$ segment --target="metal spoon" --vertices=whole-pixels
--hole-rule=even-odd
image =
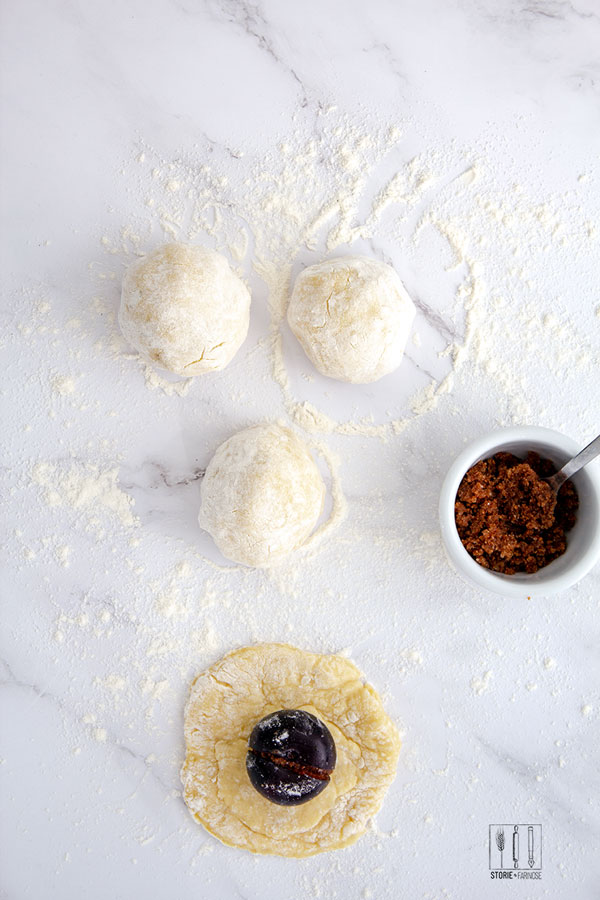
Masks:
[[[555,494],[557,494],[562,484],[593,459],[600,454],[600,434],[594,439],[575,456],[566,463],[556,474],[544,479],[550,486]]]

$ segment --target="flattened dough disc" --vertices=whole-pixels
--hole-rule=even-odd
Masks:
[[[385,712],[379,695],[364,681],[358,668],[345,657],[310,653],[285,644],[260,644],[235,650],[194,679],[185,711],[186,758],[181,772],[185,800],[194,818],[223,843],[257,853],[302,857],[347,846],[358,839],[381,806],[387,789],[395,776],[400,746],[398,731]],[[312,800],[300,806],[285,807],[271,803],[251,786],[245,765],[248,737],[256,722],[269,713],[284,708],[306,709],[324,722],[335,739],[338,761],[327,788]]]

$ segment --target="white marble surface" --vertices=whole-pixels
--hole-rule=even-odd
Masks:
[[[466,441],[498,425],[524,421],[556,427],[582,443],[598,431],[599,303],[600,10],[596,0],[365,2],[96,2],[23,0],[2,10],[2,347],[4,358],[2,567],[0,895],[4,898],[348,898],[596,897],[600,880],[598,778],[599,570],[563,596],[534,602],[483,596],[462,584],[445,563],[437,535],[436,500],[445,469]],[[268,172],[285,151],[316,139],[315,183],[330,181],[336,165],[319,153],[339,121],[371,134],[401,133],[382,165],[373,165],[365,191],[373,195],[417,154],[435,177],[395,226],[392,208],[357,247],[393,262],[418,303],[417,333],[400,371],[377,385],[352,389],[317,379],[286,331],[283,348],[294,394],[338,418],[409,419],[405,429],[384,441],[363,435],[319,435],[340,456],[340,480],[348,502],[348,518],[314,557],[274,575],[213,567],[223,562],[196,524],[200,473],[218,442],[240,426],[290,412],[269,367],[267,289],[252,269],[252,245],[240,263],[254,290],[249,340],[226,373],[195,383],[184,398],[151,389],[113,330],[120,273],[133,254],[157,242],[174,172],[183,183],[205,163],[222,178],[224,216],[234,221],[244,203],[244,179],[254,165]],[[189,677],[233,646],[257,640],[283,640],[321,651],[349,650],[405,732],[398,775],[374,829],[351,849],[305,861],[258,858],[221,846],[190,819],[179,793],[183,706]],[[64,473],[85,465],[117,470],[119,491],[134,498],[137,521],[124,525],[108,510],[46,504],[44,487],[30,477],[40,460]],[[488,872],[488,824],[499,822],[543,824],[543,880],[497,885]],[[483,282],[471,334],[451,387],[426,414],[410,412],[416,391],[439,383],[451,369],[443,347],[463,344],[468,290],[455,300],[455,288],[471,271]],[[456,267],[440,221],[471,235],[467,262]],[[288,262],[297,267],[325,253],[322,233]],[[433,210],[437,222],[412,241],[416,223]],[[473,187],[454,180],[475,164],[479,178]],[[120,237],[123,227],[141,236],[139,243]]]

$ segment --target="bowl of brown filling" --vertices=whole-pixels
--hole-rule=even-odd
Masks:
[[[563,590],[581,579],[600,558],[600,466],[594,462],[565,483],[556,496],[545,480],[581,448],[572,439],[549,429],[525,426],[500,430],[484,436],[467,447],[450,468],[442,488],[439,511],[442,536],[449,560],[459,573],[477,586],[509,597],[544,596]]]

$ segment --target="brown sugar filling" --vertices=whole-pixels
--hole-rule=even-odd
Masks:
[[[460,484],[455,501],[455,520],[459,536],[468,553],[481,565],[492,570],[510,575],[519,572],[534,573],[565,552],[566,546],[566,532],[574,526],[579,503],[577,491],[571,481],[564,482],[556,498],[550,486],[543,479],[555,473],[556,469],[551,460],[541,458],[536,452],[529,452],[524,461],[506,452],[500,452],[487,459],[477,462],[467,471]]]

